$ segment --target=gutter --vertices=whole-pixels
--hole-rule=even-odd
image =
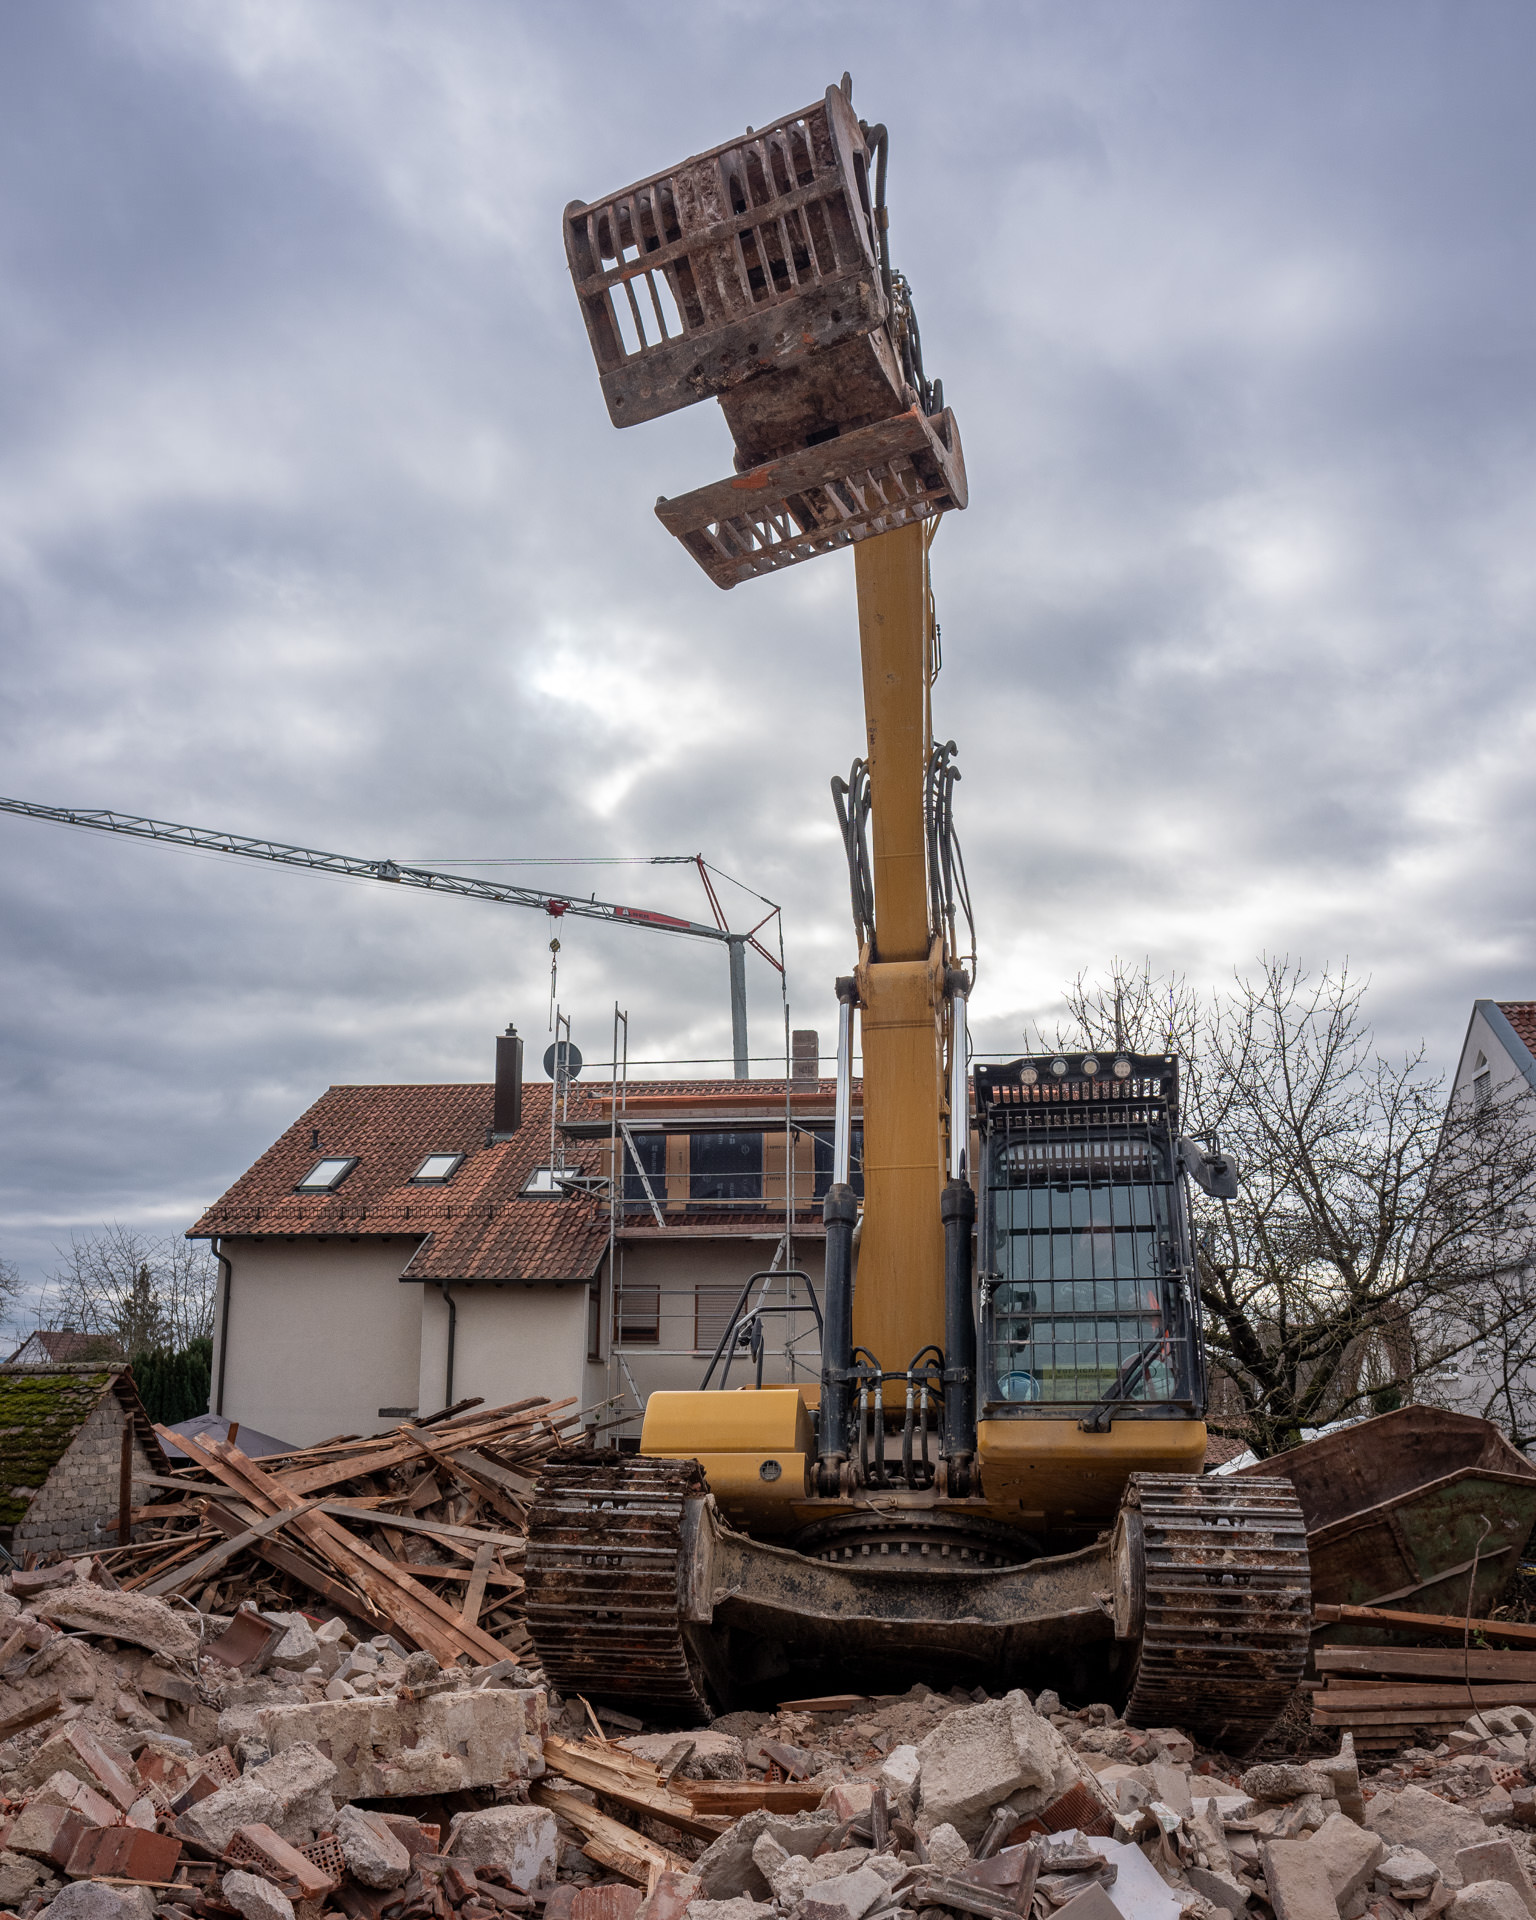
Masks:
[[[217,1381],[212,1412],[222,1418],[223,1412],[232,1285],[232,1262],[222,1251],[221,1239],[217,1236],[210,1236],[210,1249],[222,1270],[222,1296]]]

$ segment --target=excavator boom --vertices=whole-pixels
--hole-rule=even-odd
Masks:
[[[950,816],[954,743],[935,748],[931,717],[936,633],[927,559],[939,516],[968,499],[957,425],[924,367],[909,288],[889,260],[886,129],[855,118],[847,76],[818,102],[600,199],[566,207],[566,249],[612,421],[623,427],[715,396],[735,442],[735,473],[656,506],[660,519],[720,587],[852,546],[867,739],[848,780],[832,782],[849,861],[858,962],[839,983],[838,1098],[826,1238],[820,1387],[651,1393],[637,1456],[598,1453],[548,1469],[531,1519],[527,1617],[547,1673],[562,1692],[629,1700],[686,1720],[810,1664],[873,1677],[911,1665],[993,1684],[1097,1664],[1097,1686],[1129,1692],[1129,1711],[1175,1718],[1236,1750],[1256,1741],[1288,1696],[1307,1654],[1307,1547],[1288,1481],[1202,1482],[1204,1384],[1183,1177],[1218,1176],[1177,1130],[1176,1062],[1073,1057],[979,1069],[974,1168],[966,1016],[976,955],[957,951],[957,905],[970,917]],[[851,1073],[855,1016],[863,1052],[862,1207],[853,1183]]]

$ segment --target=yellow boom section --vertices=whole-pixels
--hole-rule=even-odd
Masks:
[[[913,524],[854,547],[870,783],[876,935],[857,971],[862,1032],[865,1202],[854,1299],[854,1339],[888,1371],[904,1371],[922,1348],[944,1339],[944,1250],[939,1201],[944,1178],[942,1025],[944,955],[930,920],[923,793],[932,735],[928,712],[933,640],[925,527]]]

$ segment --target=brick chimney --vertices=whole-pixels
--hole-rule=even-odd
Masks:
[[[820,1078],[819,1059],[819,1033],[815,1030],[794,1030],[791,1037],[792,1081],[814,1081]]]
[[[497,1036],[495,1080],[491,1140],[502,1140],[512,1137],[522,1125],[523,1043],[513,1024],[509,1024],[505,1034]]]

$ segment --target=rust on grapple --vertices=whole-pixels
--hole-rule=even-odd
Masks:
[[[847,78],[822,100],[592,202],[572,202],[563,214],[567,258],[612,423],[630,426],[714,397],[719,400],[735,444],[735,475],[656,505],[658,517],[723,588],[966,505],[964,465],[956,421],[944,404],[941,383],[927,379],[910,288],[890,264],[884,186],[888,134],[854,116]]]

